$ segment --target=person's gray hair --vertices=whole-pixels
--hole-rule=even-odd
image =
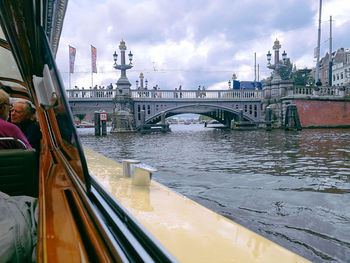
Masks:
[[[2,104],[6,102],[6,104],[9,100],[9,96],[4,90],[0,89],[0,104]]]
[[[35,113],[35,109],[32,105],[31,102],[30,102],[26,100],[17,100],[13,102],[13,105],[17,103],[24,105],[24,108],[25,112],[31,115]]]

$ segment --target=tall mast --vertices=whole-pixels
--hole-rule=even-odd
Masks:
[[[254,82],[258,81],[257,80],[257,76],[256,61],[256,51],[254,54],[254,76],[255,74]]]
[[[319,71],[319,67],[320,51],[320,47],[321,29],[321,16],[322,4],[322,0],[320,0],[319,5],[319,20],[318,33],[318,37],[317,54],[317,59],[316,66],[315,79],[316,85],[319,84],[320,84]]]
[[[330,29],[329,46],[329,82],[328,80],[329,86],[332,86],[332,16],[330,16]]]

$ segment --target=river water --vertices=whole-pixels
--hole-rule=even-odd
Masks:
[[[123,159],[137,159],[158,169],[153,178],[157,181],[191,199],[314,262],[350,262],[350,130],[333,129],[315,130],[304,130],[297,132],[278,130],[267,132],[263,130],[247,131],[239,131],[205,128],[201,125],[171,125],[172,132],[165,134],[111,134],[101,137],[94,137],[94,129],[77,129],[83,144],[104,155],[119,162]]]

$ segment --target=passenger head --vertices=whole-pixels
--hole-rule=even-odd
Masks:
[[[23,100],[21,100],[13,102],[13,104],[11,112],[11,122],[18,124],[24,121],[33,119],[33,115],[35,112],[31,105],[31,103],[27,101]]]
[[[3,90],[0,89],[0,118],[4,120],[7,120],[9,115],[10,105],[9,95]]]

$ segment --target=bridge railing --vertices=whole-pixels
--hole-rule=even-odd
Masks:
[[[315,90],[315,88],[310,86],[311,87],[299,86],[295,86],[294,89],[294,95],[300,95],[302,96],[307,95],[326,96],[333,96],[337,97],[348,96],[350,95],[350,88],[348,87],[337,86],[323,87],[325,86],[318,87],[318,90]]]
[[[259,90],[225,90],[227,91],[219,90],[221,91],[215,90],[180,90],[174,91],[176,90],[132,90],[131,97],[136,99],[138,98],[161,99],[258,99],[262,98],[262,92]]]
[[[131,97],[137,99],[137,98],[160,99],[240,99],[245,100],[254,99],[258,99],[262,98],[262,90],[199,90],[183,90],[179,91],[171,90],[131,90]],[[67,89],[66,92],[68,98],[85,99],[89,99],[94,98],[96,99],[113,98],[122,91],[119,89],[96,89],[98,90],[90,89]]]
[[[118,91],[119,93],[120,91],[116,89],[83,89],[67,89],[66,91],[68,99],[69,98],[83,98],[81,99],[87,98],[85,99],[94,98],[114,98]]]
[[[295,86],[294,89],[294,95],[312,95],[313,93],[313,89],[312,87],[300,86]]]

